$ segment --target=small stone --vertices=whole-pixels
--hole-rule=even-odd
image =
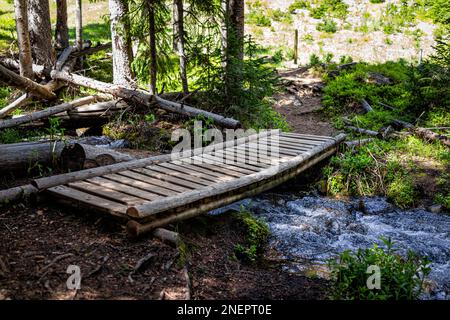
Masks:
[[[442,211],[442,205],[438,204],[434,204],[428,207],[428,211],[432,212],[433,213],[438,213]]]

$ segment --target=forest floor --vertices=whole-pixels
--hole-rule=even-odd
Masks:
[[[245,231],[232,215],[208,216],[193,219],[177,226],[187,249],[180,254],[177,249],[150,237],[133,240],[127,237],[125,231],[119,225],[95,215],[74,209],[61,208],[57,206],[32,206],[20,204],[0,211],[0,299],[185,299],[187,284],[183,271],[184,261],[187,261],[191,284],[191,299],[320,299],[327,296],[327,282],[281,271],[276,261],[265,260],[257,264],[244,264],[234,257],[234,247],[245,239]],[[69,276],[66,272],[69,265],[76,265],[80,267],[82,277],[80,290],[67,290],[66,283]],[[139,260],[150,254],[155,254],[136,274],[131,273]]]
[[[0,208],[0,299],[185,299],[187,284],[183,266],[188,265],[192,299],[325,299],[328,295],[329,284],[326,280],[283,271],[277,253],[268,248],[262,260],[256,263],[248,263],[235,258],[235,246],[245,242],[246,231],[235,215],[205,216],[180,223],[173,227],[181,236],[185,245],[182,251],[149,236],[135,240],[129,238],[120,224],[89,212],[42,203],[21,203]],[[277,110],[284,115],[294,132],[308,132],[316,134],[333,134],[335,130],[317,111],[320,107],[320,93],[310,88],[322,81],[304,68],[281,72],[282,79],[289,82],[298,89],[298,93],[280,92],[275,97]],[[75,265],[80,267],[82,277],[80,290],[68,290],[65,283],[70,275],[66,272],[69,265]],[[155,254],[137,273],[132,273],[138,261],[149,254]]]

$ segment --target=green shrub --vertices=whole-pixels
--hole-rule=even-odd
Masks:
[[[337,18],[342,20],[346,18],[348,13],[348,5],[341,0],[321,0],[317,6],[310,9],[311,16],[316,19],[320,19],[326,16]]]
[[[317,67],[321,65],[322,63],[319,57],[315,54],[311,54],[309,58],[309,62],[308,66],[311,67]]]
[[[406,208],[411,207],[414,205],[417,194],[414,183],[411,178],[403,175],[398,175],[388,187],[387,190],[387,195],[390,200],[396,205],[401,208]]]
[[[317,30],[329,33],[335,33],[337,30],[337,26],[336,22],[330,19],[324,19],[322,22],[317,24],[316,27]]]
[[[370,3],[376,4],[383,3],[386,1],[384,0],[370,0]]]
[[[302,0],[296,0],[289,6],[288,11],[292,13],[294,10],[299,9],[306,9],[310,8],[310,3],[306,1]]]
[[[303,36],[302,40],[307,43],[310,44],[312,44],[314,40],[313,36],[311,35],[313,34],[307,34]]]
[[[273,9],[275,10],[269,9],[267,13],[270,18],[275,21],[280,22],[291,24],[293,21],[292,15],[288,12],[285,12],[279,9]]]
[[[423,290],[423,282],[426,276],[430,273],[429,262],[426,258],[419,257],[409,250],[406,257],[400,256],[393,247],[393,243],[389,240],[382,238],[383,243],[387,246],[386,251],[375,244],[371,249],[359,249],[356,252],[346,251],[340,254],[337,260],[332,260],[328,262],[331,269],[333,282],[333,292],[331,298],[335,299],[356,300],[408,300],[417,299]],[[367,269],[371,266],[377,266],[380,271],[380,289],[369,289],[367,285],[368,278],[372,273]]]
[[[249,24],[258,26],[263,27],[270,27],[271,25],[271,20],[263,11],[257,10],[252,10],[247,14],[246,18],[246,22]]]

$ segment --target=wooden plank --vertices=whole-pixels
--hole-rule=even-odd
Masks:
[[[168,196],[177,194],[185,191],[189,191],[190,189],[179,186],[172,184],[156,179],[151,178],[145,175],[132,171],[128,171],[119,172],[118,174],[105,176],[111,179],[128,185],[137,187],[146,191],[150,192],[164,196]]]
[[[323,136],[314,135],[306,134],[293,133],[289,132],[282,132],[278,135],[283,136],[288,136],[300,138],[308,139],[312,140],[325,142],[331,139],[333,139],[333,137]]]
[[[293,146],[299,148],[305,149],[309,149],[311,148],[319,145],[323,143],[311,143],[305,142],[301,140],[295,141],[290,141],[282,139],[278,139],[280,140],[267,140],[267,144],[270,145],[274,144],[275,145],[280,144],[278,145]]]
[[[280,155],[286,156],[293,157],[298,155],[298,153],[294,151],[284,150],[279,149],[278,151]],[[254,144],[249,144],[251,145],[246,145],[238,146],[238,148],[244,148],[248,150],[252,150],[252,152],[258,152],[260,149],[260,147],[259,147]],[[270,150],[270,146],[269,149],[266,151],[269,152]]]
[[[263,159],[270,162],[264,162],[273,164],[275,163],[271,160],[275,160],[279,162],[282,162],[292,158],[298,154],[296,153],[292,152],[292,155],[281,154],[281,152],[277,152],[279,153],[271,156],[271,151],[270,149],[266,150],[267,154],[265,154],[259,149],[260,150],[255,150],[248,148],[244,146],[238,146],[237,149],[242,151],[248,154],[253,153],[257,154],[258,159]]]
[[[205,186],[211,185],[211,181],[203,179],[197,175],[193,174],[192,174],[187,170],[183,170],[181,167],[180,170],[174,170],[157,165],[150,168],[154,171],[157,171],[161,173],[170,175],[187,181],[191,181]]]
[[[196,177],[201,178],[210,182],[216,183],[218,180],[217,176],[212,176],[212,175],[197,171],[182,165],[176,165],[172,163],[163,163],[158,166],[160,166],[177,172],[186,173],[187,173]]]
[[[297,145],[310,145],[315,146],[319,145],[324,142],[322,141],[316,141],[304,139],[300,139],[288,137],[279,137],[279,141],[287,142],[296,144]]]
[[[195,165],[197,167],[201,167],[214,172],[226,174],[237,178],[241,177],[247,174],[242,172],[236,171],[228,168],[221,165],[208,163],[204,160],[198,160],[200,161],[204,161],[201,163],[199,162],[191,165]],[[189,161],[186,159],[182,161],[184,162]],[[194,160],[188,160],[192,162]]]
[[[180,161],[173,161],[175,162],[171,162],[171,164],[187,168],[187,169],[191,170],[208,175],[217,181],[217,179],[224,179],[226,178],[227,180],[235,178],[233,177],[235,176],[225,174],[223,173],[216,172],[209,169],[205,169],[205,168],[190,164],[184,163]],[[164,163],[167,164],[169,163]]]
[[[277,147],[284,150],[293,150],[297,152],[304,152],[309,150],[314,146],[306,147],[305,145],[305,147],[293,144],[291,144],[283,142],[280,142],[274,145]],[[270,145],[267,147],[270,148]]]
[[[153,166],[148,166],[150,167],[141,168],[133,170],[134,171],[150,177],[151,177],[173,184],[185,187],[191,189],[197,189],[202,188],[205,186],[203,185],[192,182],[179,178],[174,177],[167,174],[162,173],[152,170]]]
[[[69,187],[76,189],[83,192],[91,194],[110,200],[124,204],[129,205],[136,205],[145,202],[145,200],[107,188],[103,186],[101,187],[98,185],[85,181],[79,181],[73,182],[68,184]]]
[[[109,213],[115,216],[121,217],[125,217],[127,206],[114,201],[109,200],[99,197],[65,186],[58,186],[47,189],[49,193],[55,195],[64,199],[69,199],[73,203],[78,203],[92,207],[101,211]]]
[[[217,161],[216,165],[226,165],[226,168],[229,168],[233,170],[248,174],[252,174],[252,173],[260,171],[262,168],[247,164],[236,162],[238,161],[234,161],[231,163],[227,163],[225,158],[216,156],[208,155],[204,154],[206,155],[202,155],[203,159],[211,159],[209,160]]]
[[[133,195],[139,198],[151,201],[162,197],[158,194],[153,193],[137,188],[133,187],[129,185],[121,183],[101,177],[95,177],[85,180],[90,182],[99,186],[104,187],[124,193],[128,194]]]
[[[270,160],[266,158],[256,156],[259,154],[254,153],[252,154],[243,150],[236,149],[232,148],[234,149],[226,149],[217,153],[214,155],[220,154],[220,152],[222,152],[227,159],[234,160],[238,162],[243,162],[244,164],[248,164],[254,166],[264,168],[271,164]]]

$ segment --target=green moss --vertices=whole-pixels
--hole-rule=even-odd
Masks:
[[[257,219],[243,207],[241,207],[240,213],[234,214],[245,231],[245,243],[241,244],[237,244],[235,247],[235,253],[236,257],[246,262],[254,263],[258,261],[262,256],[266,247],[268,239],[269,234],[269,230],[267,224],[262,221]]]

